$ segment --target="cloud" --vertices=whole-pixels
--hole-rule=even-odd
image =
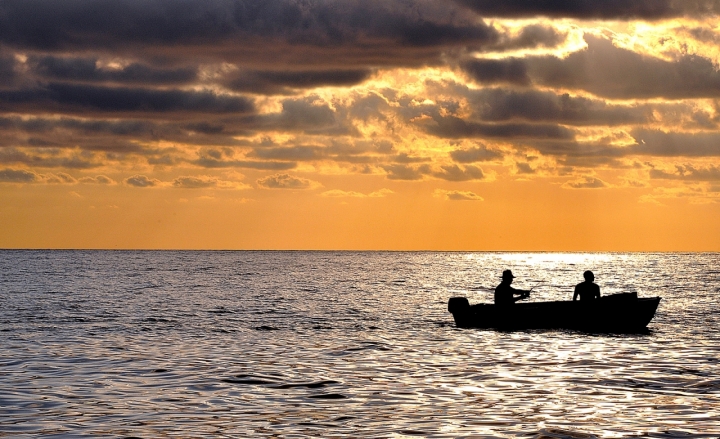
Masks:
[[[436,189],[433,194],[433,196],[445,199],[451,201],[484,201],[484,199],[476,194],[472,192],[468,191],[459,191],[455,190],[449,191],[448,190]]]
[[[393,162],[406,164],[415,163],[419,163],[428,162],[432,159],[428,157],[413,157],[405,153],[401,153],[392,158]]]
[[[416,167],[400,164],[394,164],[392,165],[384,165],[380,166],[387,172],[387,178],[393,180],[421,180],[425,174],[428,174],[432,171],[428,165],[423,165]]]
[[[218,179],[207,177],[182,176],[175,179],[172,183],[173,187],[180,188],[188,188],[192,189],[203,188],[216,187],[218,183]]]
[[[181,176],[174,179],[171,185],[176,188],[191,189],[216,188],[227,189],[242,189],[249,188],[249,186],[239,182],[236,182],[221,180],[215,177],[207,176]]]
[[[199,158],[191,163],[204,168],[243,168],[263,170],[286,170],[295,168],[298,165],[294,162],[246,160],[239,160],[232,158],[234,154],[233,150],[214,148],[203,148],[198,152]]]
[[[488,149],[483,144],[482,146],[465,149],[455,150],[450,152],[450,155],[453,160],[459,163],[473,163],[481,161],[490,161],[500,159],[504,156],[500,152]]]
[[[40,174],[29,170],[6,168],[0,171],[0,183],[34,183],[57,184],[75,184],[79,181],[67,173],[60,172],[54,173]]]
[[[51,150],[49,154],[39,154],[35,152],[27,152],[17,148],[10,147],[6,148],[0,148],[0,163],[13,164],[23,164],[33,166],[48,168],[55,168],[59,167],[77,169],[86,169],[99,166],[99,163],[93,161],[91,157],[84,156],[80,154],[61,155]]]
[[[98,175],[94,177],[90,176],[83,177],[78,180],[81,183],[90,184],[111,185],[116,184],[115,181],[108,177],[103,175]]]
[[[534,122],[554,122],[575,125],[624,125],[645,123],[652,119],[653,107],[646,105],[611,105],[602,100],[571,96],[567,93],[559,94],[550,91],[528,90],[517,90],[497,88],[486,88],[475,91],[464,91],[470,101],[474,116],[481,120],[495,122],[515,120],[519,119]]]
[[[35,183],[41,181],[42,177],[34,172],[20,169],[21,170],[17,170],[9,168],[4,168],[6,169],[0,170],[0,182],[5,183]]]
[[[505,0],[501,1],[485,0],[454,0],[458,3],[465,5],[483,16],[517,18],[543,16],[557,18],[602,19],[646,19],[653,20],[690,15],[696,15],[720,12],[720,6],[712,0],[607,0],[603,1],[585,0],[566,1],[548,0]]]
[[[276,160],[285,160],[298,161],[317,160],[325,157],[324,148],[315,146],[293,146],[290,147],[257,148],[246,156],[249,157]]]
[[[470,164],[462,168],[457,165],[450,165],[448,166],[441,166],[441,170],[433,173],[433,176],[440,179],[451,181],[457,181],[480,180],[484,178],[483,170]]]
[[[297,164],[293,162],[254,161],[244,160],[220,160],[207,157],[202,157],[190,163],[207,168],[242,168],[262,170],[287,170],[296,168]]]
[[[581,178],[564,183],[561,187],[568,189],[596,189],[601,188],[608,187],[608,184],[598,178],[586,176]]]
[[[97,82],[132,83],[141,84],[183,84],[191,82],[197,79],[197,69],[191,67],[169,68],[159,68],[135,62],[122,66],[102,66],[100,59],[96,57],[82,57],[43,55],[29,57],[26,65],[30,71],[26,73],[50,80],[69,80],[74,81]]]
[[[384,188],[377,191],[372,192],[368,194],[364,194],[359,192],[351,191],[345,191],[336,189],[332,190],[326,191],[320,194],[321,196],[335,198],[380,198],[385,197],[394,193],[393,191],[389,189]]]
[[[292,176],[288,174],[277,174],[265,177],[256,180],[259,187],[270,189],[313,189],[322,186],[320,183],[300,177]]]
[[[649,171],[650,178],[655,179],[682,180],[687,181],[697,181],[720,182],[720,166],[710,165],[710,166],[698,168],[690,164],[686,165],[675,165],[675,169],[674,172],[653,168]]]
[[[599,96],[616,99],[653,98],[681,99],[686,98],[720,97],[720,74],[710,59],[695,55],[685,55],[671,61],[640,54],[627,49],[616,47],[610,39],[584,34],[587,48],[573,53],[564,58],[549,55],[495,60],[470,60],[461,64],[461,68],[476,81],[487,84],[504,83],[526,86],[531,84],[556,88],[584,90]]]
[[[210,91],[161,90],[146,88],[114,87],[83,85],[51,82],[41,87],[16,90],[0,90],[0,109],[15,111],[22,109],[27,112],[39,111],[44,113],[49,110],[69,112],[88,112],[92,111],[111,112],[162,113],[180,112],[191,113],[226,113],[239,114],[252,112],[254,108],[253,102],[243,97],[223,95]]]
[[[514,165],[516,165],[517,173],[520,174],[532,174],[536,173],[536,170],[534,169],[527,163],[521,162],[519,162]]]
[[[512,58],[507,59],[475,59],[461,63],[461,68],[474,79],[479,82],[485,84],[493,84],[504,83],[525,86],[530,85],[531,81],[528,71],[528,66],[526,61],[522,59]]]
[[[348,134],[351,127],[342,125],[336,117],[336,113],[327,103],[315,96],[295,99],[286,99],[281,102],[282,108],[281,112],[267,115],[247,117],[243,121],[248,129],[267,130],[298,131],[313,134],[327,133]]]
[[[358,84],[370,77],[372,70],[368,69],[331,69],[329,70],[310,70],[290,71],[286,70],[278,71],[271,70],[267,71],[244,71],[235,73],[224,81],[230,89],[249,93],[275,95],[280,94],[291,94],[303,89],[325,86],[348,86]]]
[[[68,174],[59,172],[61,173],[50,174],[44,175],[46,183],[61,184],[74,184],[78,182],[75,178]]]
[[[574,139],[574,133],[569,128],[554,124],[499,123],[486,123],[469,121],[453,116],[436,116],[433,123],[422,123],[428,133],[444,138],[533,138],[556,139]]]
[[[629,152],[640,155],[647,155],[671,157],[677,157],[681,156],[692,157],[720,157],[720,133],[716,132],[702,132],[694,133],[672,132],[642,128],[636,128],[632,130],[631,134],[637,143],[630,148]]]
[[[159,180],[150,178],[146,176],[142,175],[135,175],[125,179],[124,182],[126,185],[141,188],[155,187],[160,185],[161,183]]]
[[[561,32],[550,26],[539,24],[532,24],[522,28],[520,32],[516,35],[511,36],[507,35],[501,35],[499,41],[495,44],[489,47],[490,50],[496,50],[500,51],[542,47],[556,47],[565,41],[567,37],[567,33]]]
[[[7,85],[12,84],[16,76],[15,71],[15,59],[0,52],[0,84],[5,84]]]
[[[271,64],[273,60],[297,65],[315,62],[345,66],[361,58],[376,64],[394,63],[423,64],[439,58],[445,47],[458,45],[476,49],[496,41],[498,32],[467,9],[450,3],[425,0],[395,1],[373,0],[351,0],[340,2],[332,0],[316,0],[301,3],[289,0],[97,0],[56,2],[51,0],[9,0],[2,2],[0,10],[0,44],[24,50],[76,51],[133,49],[137,53],[145,53],[148,58],[172,57],[191,52],[198,58],[222,57],[228,60],[249,60]]]

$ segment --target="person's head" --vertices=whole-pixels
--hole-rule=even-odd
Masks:
[[[502,274],[502,278],[503,282],[512,283],[514,277],[511,271],[512,270],[504,270]]]
[[[594,279],[594,275],[591,270],[590,272],[589,269],[587,272],[586,270],[583,274],[584,279],[588,282],[592,282]]]

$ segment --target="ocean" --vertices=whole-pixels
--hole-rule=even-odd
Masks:
[[[59,251],[4,250],[0,252],[0,437],[235,438],[239,437],[416,438],[716,438],[720,436],[720,253],[539,253],[247,251]],[[592,270],[603,295],[634,290],[642,297],[662,296],[658,312],[644,334],[596,334],[562,330],[509,332],[456,328],[446,306],[449,296],[467,296],[471,303],[488,302],[504,268],[513,270],[517,288],[535,287],[530,301],[571,299],[574,285],[582,281],[582,271]]]

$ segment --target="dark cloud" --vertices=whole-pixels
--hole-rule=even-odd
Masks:
[[[526,60],[515,58],[498,60],[492,59],[475,59],[461,63],[460,67],[474,79],[479,82],[485,84],[491,84],[502,83],[526,86],[530,84],[531,80],[528,71],[528,66]]]
[[[434,177],[449,181],[459,181],[480,180],[484,178],[484,175],[482,169],[471,165],[466,166],[462,168],[457,165],[450,165],[448,166],[441,166],[441,170],[432,174]]]
[[[290,174],[277,174],[275,175],[269,176],[256,180],[259,187],[271,189],[312,189],[320,186],[319,183],[304,178],[288,175]]]
[[[222,133],[225,129],[225,125],[221,124],[206,122],[197,122],[183,125],[183,129],[184,128],[195,133],[199,133],[209,135],[216,135]]]
[[[617,168],[624,168],[632,166],[620,159],[639,156],[643,157],[720,157],[720,134],[712,132],[704,133],[668,133],[661,131],[638,128],[630,131],[637,143],[625,146],[618,146],[602,141],[595,142],[559,141],[552,140],[546,141],[529,141],[525,143],[545,155],[556,157],[559,163],[566,166],[594,168],[600,166],[611,166]]]
[[[377,65],[402,59],[406,62],[425,63],[427,59],[413,59],[424,50],[427,55],[437,58],[445,46],[465,46],[476,48],[497,40],[497,32],[468,10],[449,3],[429,0],[391,1],[379,0],[312,0],[300,2],[289,0],[70,0],[59,2],[48,0],[8,0],[0,3],[0,43],[16,48],[38,50],[95,50],[118,51],[129,49],[167,55],[171,51],[194,51],[196,56],[210,58],[219,53],[226,58],[247,59],[251,57],[271,63],[275,60],[291,60],[312,65],[318,60],[299,48],[323,49],[313,53],[322,57],[322,62],[335,61],[336,65],[343,65],[346,59],[367,58]]]
[[[195,189],[216,187],[218,183],[217,179],[214,178],[186,176],[182,176],[175,179],[172,183],[173,187],[180,188]]]
[[[626,49],[615,47],[610,40],[586,34],[587,48],[573,53],[565,58],[542,56],[496,60],[470,60],[461,64],[461,68],[477,81],[483,83],[507,83],[519,85],[531,84],[559,88],[586,90],[598,96],[619,99],[641,98],[645,99],[661,97],[671,99],[720,97],[720,75],[711,60],[700,56],[685,55],[673,62],[640,54]]]
[[[135,175],[125,179],[124,182],[125,184],[130,186],[142,188],[153,187],[157,186],[160,182],[156,179],[152,179],[144,175]]]
[[[603,154],[593,155],[595,154],[574,155],[566,156],[558,158],[558,163],[569,168],[564,172],[570,173],[573,168],[587,168],[610,167],[618,169],[631,167],[619,159],[624,155],[621,153],[604,155]]]
[[[451,191],[438,189],[434,192],[434,196],[439,197],[443,197],[447,200],[454,201],[483,201],[483,198],[476,194],[472,192],[468,191],[461,191],[453,190]]]
[[[55,151],[45,151],[45,153],[28,152],[19,148],[9,147],[7,148],[0,148],[0,163],[11,164],[23,164],[36,167],[47,168],[59,168],[57,167],[76,169],[87,169],[97,167],[102,164],[94,160],[92,156],[83,156],[82,154],[60,155]]]
[[[697,15],[720,12],[720,6],[713,0],[574,0],[567,1],[548,0],[454,0],[460,4],[465,5],[483,16],[513,18],[543,16],[557,18],[566,17],[584,19],[647,19],[651,20],[690,15]]]
[[[498,122],[516,119],[522,119],[535,122],[546,121],[575,125],[624,125],[648,122],[652,117],[653,108],[645,105],[612,105],[600,100],[581,97],[573,97],[568,94],[557,94],[549,91],[527,90],[520,91],[497,88],[487,88],[471,92],[467,91],[474,112],[474,116],[481,120]]]
[[[216,159],[209,157],[202,157],[198,159],[191,162],[191,163],[201,167],[208,168],[244,168],[260,170],[287,170],[297,168],[297,163],[293,162],[261,161]]]
[[[428,157],[416,157],[410,156],[406,153],[401,153],[392,158],[393,162],[406,164],[415,163],[419,163],[428,162],[432,159]]]
[[[357,84],[367,79],[373,72],[369,69],[354,69],[348,70],[338,69],[330,70],[280,71],[246,71],[234,74],[232,78],[227,81],[227,86],[233,90],[259,94],[291,94],[296,92],[300,89],[311,88],[323,86],[347,86]]]
[[[425,129],[430,133],[436,136],[446,138],[534,138],[557,139],[574,139],[574,133],[567,128],[553,124],[500,123],[483,123],[467,121],[457,117],[451,116],[444,117],[436,116],[433,124],[424,124]]]
[[[608,186],[605,182],[595,177],[586,176],[577,180],[569,181],[563,184],[562,187],[570,189],[596,189],[603,188]]]
[[[15,76],[15,61],[13,57],[7,56],[0,51],[0,86],[11,84]]]
[[[30,112],[96,112],[131,113],[136,112],[150,114],[178,112],[197,113],[248,113],[254,110],[253,102],[243,97],[221,95],[208,91],[161,90],[144,88],[107,87],[61,83],[49,83],[43,87],[19,90],[0,90],[0,110],[11,111],[24,110]]]
[[[649,171],[650,178],[657,179],[667,179],[676,180],[695,181],[718,182],[720,181],[720,166],[711,165],[707,167],[699,168],[692,165],[675,165],[675,172],[670,172],[665,170],[653,168]]]
[[[387,178],[393,180],[419,180],[423,178],[423,176],[430,173],[431,169],[429,165],[423,165],[416,167],[400,164],[394,164],[392,165],[384,165],[380,166],[387,172]]]
[[[324,148],[315,146],[294,146],[290,147],[266,148],[258,148],[246,155],[249,157],[274,160],[284,160],[299,161],[318,160],[325,157]]]
[[[33,183],[41,181],[41,177],[37,174],[31,171],[23,170],[22,169],[18,170],[7,168],[0,171],[0,182],[9,183]]]
[[[45,176],[45,182],[52,184],[75,184],[78,182],[75,178],[68,174],[64,173],[57,173],[53,174],[49,174]]]
[[[230,146],[242,144],[240,140],[233,138],[238,132],[232,129],[226,129],[222,119],[215,124],[204,121],[185,124],[173,122],[130,119],[114,119],[108,120],[77,117],[52,117],[36,116],[32,117],[0,116],[0,145],[33,146],[54,145],[60,148],[80,148],[84,150],[113,152],[118,153],[153,154],[158,151],[148,147],[142,143],[164,140],[195,145],[220,144]]]
[[[640,155],[647,155],[673,157],[720,157],[720,133],[715,132],[695,133],[688,133],[666,132],[658,130],[652,130],[641,128],[636,128],[631,133],[638,144],[629,147],[628,153]]]
[[[115,184],[115,181],[108,177],[103,175],[98,175],[94,177],[90,176],[83,177],[79,179],[79,183],[91,184],[110,185]]]
[[[354,101],[348,110],[349,114],[352,118],[364,121],[375,119],[382,121],[386,121],[386,118],[382,111],[389,109],[388,101],[383,97],[374,93],[369,93],[368,95],[355,99]]]
[[[556,47],[565,41],[567,37],[567,33],[560,32],[554,27],[537,24],[525,26],[518,35],[512,37],[503,35],[501,36],[499,42],[488,48],[492,50],[508,50],[528,48],[547,47]]]
[[[394,148],[392,142],[385,140],[373,140],[359,139],[351,142],[347,141],[342,141],[337,139],[333,139],[331,144],[328,148],[328,153],[345,156],[350,155],[356,155],[368,153],[374,153],[384,155],[394,153]]]
[[[237,120],[238,124],[248,130],[263,131],[279,131],[300,132],[308,134],[343,135],[354,135],[358,132],[345,117],[339,117],[338,113],[325,102],[314,96],[282,100],[282,112],[269,114],[248,116]]]
[[[98,58],[86,57],[63,57],[48,55],[42,56],[31,56],[26,63],[30,69],[30,73],[45,79],[99,82],[109,82],[151,84],[179,84],[192,82],[197,79],[197,69],[188,67],[180,68],[158,68],[138,63],[133,63],[117,68],[99,67]]]
[[[450,155],[453,160],[459,163],[473,163],[483,161],[489,161],[501,159],[504,156],[500,152],[488,149],[483,144],[482,146],[471,148],[451,151]]]
[[[286,100],[282,102],[282,109],[281,113],[273,118],[274,126],[283,127],[287,129],[302,129],[307,130],[311,128],[332,126],[336,124],[335,112],[325,103],[316,99],[311,97],[311,98],[293,100]]]
[[[536,170],[531,167],[529,163],[521,162],[517,162],[516,165],[517,173],[520,174],[532,174],[536,173]]]

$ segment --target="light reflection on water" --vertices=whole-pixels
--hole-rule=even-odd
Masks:
[[[200,437],[568,437],[568,430],[601,437],[717,437],[720,433],[720,344],[717,297],[720,277],[717,254],[397,253],[307,252],[144,252],[0,251],[0,437],[73,436]],[[627,290],[664,298],[647,335],[602,335],[563,331],[498,332],[455,328],[445,306],[450,295],[466,295],[472,303],[488,300],[503,268],[513,269],[519,288],[536,285],[532,300],[569,299],[584,270],[592,269],[604,295]]]

